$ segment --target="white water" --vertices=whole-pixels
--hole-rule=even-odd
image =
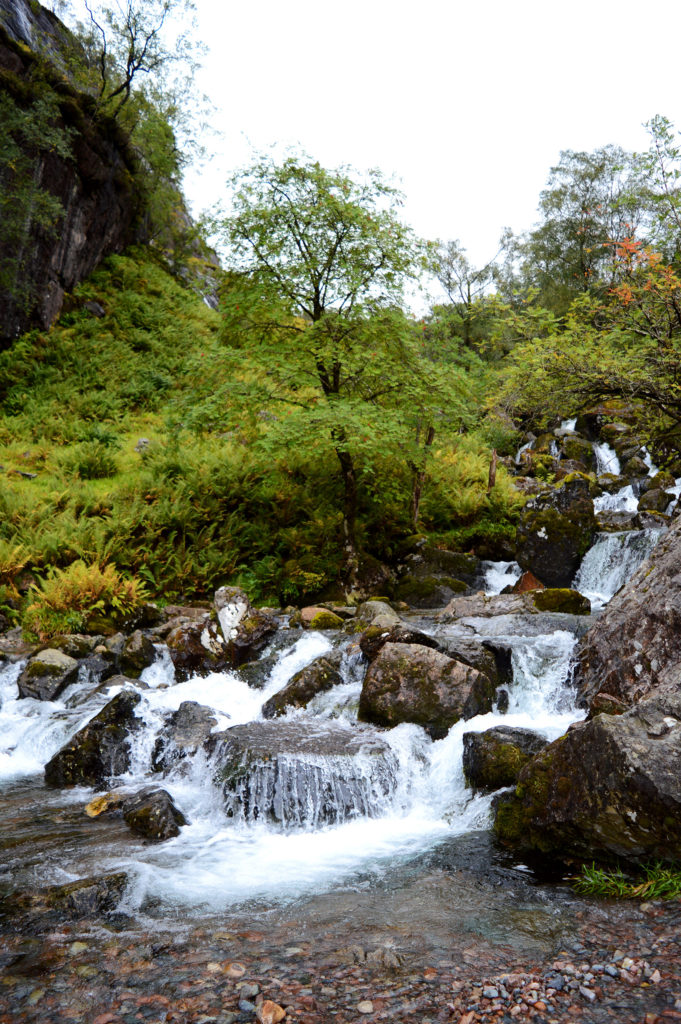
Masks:
[[[516,561],[499,561],[497,562],[486,562],[482,563],[484,568],[484,581],[485,593],[488,595],[495,595],[500,594],[508,585],[513,586],[518,580],[522,574],[522,570]]]
[[[134,880],[126,898],[129,910],[143,909],[149,898],[158,898],[189,911],[223,908],[254,899],[287,899],[388,870],[395,862],[428,849],[443,838],[489,825],[491,797],[474,795],[466,788],[461,767],[464,731],[481,731],[501,723],[532,728],[553,739],[581,715],[573,706],[573,693],[565,686],[575,637],[559,631],[535,638],[511,637],[515,682],[511,688],[509,714],[492,713],[455,725],[444,739],[433,742],[418,725],[406,725],[380,732],[361,726],[370,736],[378,735],[389,744],[394,782],[368,813],[329,827],[281,829],[267,823],[236,821],[226,815],[223,795],[213,780],[213,767],[202,752],[165,777],[149,773],[150,754],[164,718],[184,700],[196,700],[215,709],[221,727],[259,719],[261,704],[286,683],[297,670],[332,647],[327,637],[319,633],[303,634],[279,660],[263,690],[250,689],[235,673],[221,673],[176,684],[168,660],[162,659],[144,673],[142,699],[137,711],[147,728],[133,738],[133,766],[120,783],[130,789],[151,783],[166,788],[190,822],[176,838],[154,847],[132,839],[99,853],[95,870],[126,869]],[[69,708],[80,693],[77,685],[58,701],[46,703],[16,699],[17,665],[0,673],[0,734],[5,738],[0,762],[5,778],[39,774],[46,760],[112,696],[113,688]],[[304,723],[337,719],[339,728],[357,731],[356,712],[363,672],[358,654],[350,652],[343,667],[344,683],[314,700],[308,710],[291,712],[288,718]],[[92,872],[93,866],[73,860],[44,866],[39,885]],[[91,791],[81,789],[64,794],[67,802],[87,803]]]
[[[608,473],[616,475],[620,475],[621,469],[619,459],[615,451],[607,444],[603,443],[595,444],[593,446],[594,453],[596,460],[596,469],[597,475]]]
[[[585,556],[573,582],[573,587],[589,599],[594,610],[603,607],[629,579],[653,549],[664,532],[663,528],[657,529],[651,528],[641,531],[633,531],[621,533],[604,533],[599,535],[595,543]]]

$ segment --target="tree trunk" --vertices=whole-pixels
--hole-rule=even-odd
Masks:
[[[425,463],[427,455],[427,451],[431,446],[433,442],[435,434],[435,428],[430,425],[424,444],[424,459],[423,466],[419,469],[413,462],[411,465],[413,476],[411,500],[410,504],[411,520],[414,530],[417,530],[420,510],[420,503],[426,475]]]
[[[356,539],[357,491],[357,482],[354,464],[350,453],[341,448],[335,448],[340,463],[344,489],[343,518],[344,550],[345,582],[349,590],[353,590],[357,585],[358,565],[358,555]]]
[[[497,454],[496,450],[493,450],[492,455],[489,472],[488,481],[487,494],[489,495],[494,487],[496,481],[497,459]]]

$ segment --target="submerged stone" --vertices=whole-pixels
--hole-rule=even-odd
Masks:
[[[123,801],[121,808],[124,819],[133,832],[151,841],[159,842],[179,835],[180,828],[188,823],[186,818],[176,806],[168,793],[162,789],[148,787]]]
[[[262,705],[262,716],[267,719],[284,715],[289,708],[304,708],[319,693],[326,692],[343,682],[339,669],[341,660],[340,651],[320,657],[294,675],[287,685]]]

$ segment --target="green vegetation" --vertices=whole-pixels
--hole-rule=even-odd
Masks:
[[[660,863],[655,863],[644,867],[638,876],[623,872],[620,868],[599,868],[595,864],[583,866],[580,875],[570,879],[573,889],[581,895],[604,898],[655,900],[671,900],[681,897],[681,872],[678,868]]]

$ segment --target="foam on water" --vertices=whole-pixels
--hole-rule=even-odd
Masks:
[[[516,561],[499,561],[497,562],[483,562],[485,593],[488,595],[493,595],[500,594],[506,587],[515,584],[522,574],[522,570]]]
[[[586,554],[574,579],[572,586],[590,600],[594,609],[603,607],[628,580],[652,551],[665,531],[665,528],[650,528],[645,530],[620,533],[607,533],[599,534],[596,541]]]
[[[619,459],[615,451],[606,443],[593,444],[594,453],[596,460],[596,470],[598,475],[608,473],[616,475],[620,475],[621,469]]]

